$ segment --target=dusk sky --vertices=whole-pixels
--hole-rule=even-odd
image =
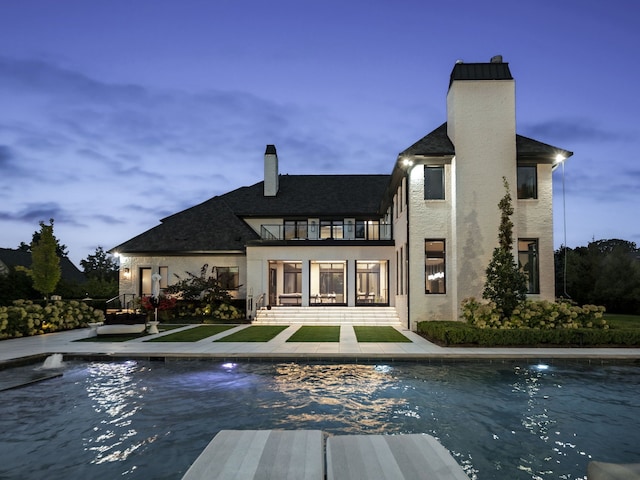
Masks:
[[[640,76],[640,4],[635,0],[576,0],[431,2],[426,0],[362,1],[326,0],[0,0],[0,247],[13,248],[30,240],[40,221],[55,219],[54,233],[76,265],[99,246],[109,249],[158,224],[160,219],[228,191],[262,181],[265,144],[276,144],[282,174],[390,174],[398,153],[446,121],[446,96],[450,73],[456,61],[484,62],[501,53],[516,81],[517,133],[575,152],[565,166],[567,246],[583,246],[593,239],[617,238],[640,243],[640,162],[639,82]],[[555,247],[564,243],[561,168],[555,172]]]

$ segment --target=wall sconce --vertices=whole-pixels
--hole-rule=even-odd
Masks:
[[[123,273],[124,280],[125,279],[130,279],[131,273],[129,268],[124,268]]]
[[[348,222],[347,227],[348,232],[351,233],[353,230],[353,224],[352,222]]]
[[[311,232],[315,233],[316,229],[316,225],[315,221],[312,221],[311,224],[311,228],[310,226]]]

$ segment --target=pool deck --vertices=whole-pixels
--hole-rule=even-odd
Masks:
[[[72,356],[139,357],[169,357],[247,360],[288,360],[309,361],[318,360],[353,361],[360,362],[381,360],[396,361],[416,361],[474,359],[519,359],[546,360],[577,359],[597,363],[612,361],[640,361],[640,348],[503,348],[441,347],[430,342],[409,330],[398,328],[412,342],[400,343],[358,343],[352,326],[342,325],[340,342],[289,342],[285,341],[302,325],[296,324],[290,326],[268,342],[215,342],[215,340],[250,326],[242,325],[196,342],[145,342],[151,338],[181,331],[177,329],[124,342],[76,342],[92,334],[89,328],[0,341],[0,365],[56,353]],[[193,328],[194,324],[180,329]]]

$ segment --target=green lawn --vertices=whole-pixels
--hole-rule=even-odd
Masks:
[[[240,331],[217,340],[217,342],[266,342],[272,339],[277,335],[288,327],[287,326],[257,325],[250,326]]]
[[[621,329],[640,329],[640,315],[609,314],[605,313],[603,317],[607,322],[610,328]]]
[[[340,326],[301,326],[286,342],[340,342]]]
[[[353,326],[356,336],[358,342],[367,343],[371,342],[378,343],[385,343],[389,342],[393,343],[410,342],[412,341],[394,328],[390,326]]]
[[[195,342],[233,328],[236,326],[234,325],[201,325],[182,331],[163,336],[145,340],[145,342]]]

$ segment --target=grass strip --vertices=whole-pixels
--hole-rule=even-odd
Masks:
[[[265,325],[253,325],[255,326],[250,326],[233,334],[224,337],[214,341],[221,342],[266,342],[272,339],[281,332],[287,328],[287,326]]]
[[[189,329],[159,337],[157,337],[144,341],[147,342],[195,342],[217,334],[233,328],[236,326],[234,325],[201,325]]]
[[[286,342],[340,342],[340,326],[301,326]]]
[[[371,342],[376,343],[411,343],[412,341],[394,328],[390,326],[353,326],[355,333],[358,342],[367,343]]]

